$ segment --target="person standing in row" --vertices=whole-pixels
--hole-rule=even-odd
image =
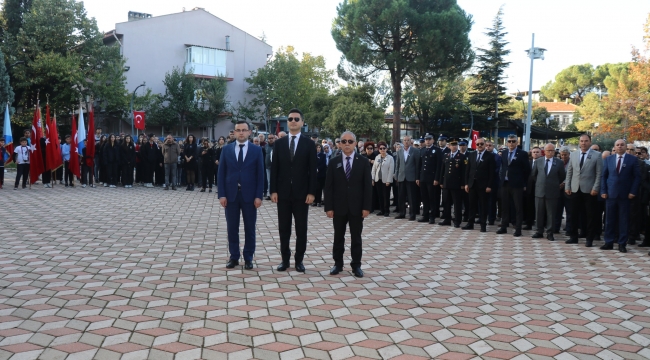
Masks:
[[[209,191],[211,194],[214,181],[214,169],[216,165],[215,150],[210,144],[210,141],[206,138],[205,138],[202,145],[201,152],[202,180],[202,188],[200,192],[206,192],[206,183],[209,187]]]
[[[427,222],[430,224],[435,224],[435,219],[439,216],[440,188],[436,177],[441,165],[443,158],[443,151],[435,145],[431,134],[426,134],[424,138],[425,140],[425,146],[420,150],[421,166],[420,164],[419,178],[417,183],[421,192],[421,196],[423,205],[423,216],[417,222]]]
[[[462,195],[465,190],[465,171],[467,164],[467,158],[458,150],[458,139],[449,139],[450,153],[445,154],[438,180],[442,189],[444,209],[442,219],[444,220],[438,225],[450,226],[452,222],[451,207],[454,206],[454,212],[453,223],[454,227],[459,228],[462,221],[463,200]]]
[[[243,255],[245,264],[244,268],[249,270],[253,268],[253,261],[256,240],[255,225],[257,218],[257,210],[262,203],[264,176],[264,161],[261,148],[252,144],[248,139],[250,135],[250,128],[248,123],[244,121],[238,121],[234,131],[237,135],[236,141],[223,147],[218,174],[217,187],[220,204],[225,210],[230,258],[225,268],[231,269],[239,265],[239,260],[241,256],[239,236],[240,213],[244,222],[245,240]]]
[[[323,200],[323,192],[326,176],[327,168],[329,161],[328,155],[323,149],[323,145],[316,143],[317,157],[317,175],[318,187],[315,196],[315,200],[312,206],[322,206]]]
[[[135,145],[133,139],[130,135],[126,135],[122,144],[121,154],[122,168],[122,183],[125,188],[132,188],[134,180],[134,170],[136,163],[136,152]]]
[[[560,190],[565,182],[566,175],[563,161],[555,157],[555,146],[549,143],[544,147],[545,156],[535,160],[531,175],[534,179],[535,188],[527,190],[535,193],[536,233],[531,237],[536,238],[542,238],[544,231],[544,224],[546,219],[546,232],[548,240],[554,241],[554,224],[558,205],[558,200],[562,194]]]
[[[189,134],[186,139],[184,147],[185,167],[186,174],[187,180],[187,191],[193,191],[195,184],[197,181],[196,177],[197,165],[197,153],[198,151],[197,146],[196,139],[193,134]]]
[[[277,203],[279,231],[281,246],[282,263],[278,265],[277,271],[285,271],[289,267],[291,254],[290,244],[292,217],[295,221],[296,245],[294,258],[295,262],[295,269],[300,272],[305,272],[303,261],[307,243],[307,229],[309,205],[315,200],[315,194],[318,187],[316,165],[317,160],[315,143],[307,136],[300,133],[304,123],[303,113],[298,109],[290,109],[287,121],[290,134],[275,141],[271,167],[271,180],[270,189],[272,202]]]
[[[416,188],[416,180],[418,180],[419,150],[413,147],[409,136],[403,137],[403,147],[397,151],[396,158],[396,174],[399,192],[398,198],[399,214],[395,219],[402,219],[406,218],[406,204],[408,201],[409,209],[409,221],[416,221],[416,205],[419,209],[419,204],[415,203],[416,198],[414,192],[420,190]]]
[[[180,148],[179,144],[175,141],[172,135],[167,135],[163,144],[162,149],[164,167],[165,175],[165,183],[164,190],[170,190],[168,189],[176,190],[177,178],[177,171],[178,159],[181,154]]]
[[[468,223],[461,229],[466,230],[474,229],[475,215],[478,209],[479,215],[480,232],[486,232],[488,209],[489,211],[489,197],[492,191],[495,175],[496,161],[493,153],[486,150],[486,141],[483,137],[475,140],[476,149],[476,153],[468,153],[468,165],[465,176],[466,181],[465,190],[469,197],[469,214]]]
[[[514,210],[516,219],[516,228],[513,236],[518,237],[522,235],[523,211],[523,195],[526,188],[527,181],[531,166],[528,161],[528,156],[527,152],[517,148],[518,141],[516,135],[512,134],[507,136],[507,143],[508,149],[503,153],[501,171],[500,176],[502,196],[502,221],[497,234],[506,234]]]
[[[70,168],[71,144],[71,136],[66,134],[65,139],[65,143],[61,147],[61,151],[62,159],[64,163],[63,170],[64,168],[64,177],[65,187],[74,186],[74,176]]]
[[[144,175],[142,179],[145,184],[145,187],[154,187],[153,183],[154,177],[155,167],[162,165],[162,161],[159,157],[159,150],[157,145],[154,140],[154,135],[152,132],[149,136],[148,141],[141,145],[140,149],[140,153],[141,159],[143,163]]]
[[[14,161],[17,165],[17,174],[16,174],[14,190],[18,190],[18,186],[22,176],[22,188],[25,189],[30,173],[30,150],[28,146],[28,142],[27,138],[23,137],[20,140],[20,145],[14,149]]]
[[[342,151],[341,155],[331,159],[328,166],[325,187],[325,210],[328,217],[333,219],[334,233],[333,255],[334,265],[329,273],[334,276],[343,270],[343,256],[345,248],[345,236],[346,228],[349,222],[351,241],[351,254],[352,260],[350,264],[354,277],[362,278],[364,274],[361,268],[363,220],[369,215],[372,205],[372,184],[370,163],[354,152],[356,137],[352,132],[345,132],[341,135]]]
[[[108,136],[108,140],[104,147],[102,157],[103,155],[103,161],[106,167],[107,171],[107,183],[104,183],[104,187],[116,188],[116,186],[118,179],[118,174],[120,162],[120,148],[116,140],[116,136],[112,134]]]
[[[378,144],[379,154],[375,159],[372,169],[371,175],[372,173],[373,186],[377,192],[378,206],[380,211],[377,215],[386,217],[390,216],[390,196],[391,186],[394,180],[394,160],[392,156],[388,155],[388,146],[385,142],[381,141]]]

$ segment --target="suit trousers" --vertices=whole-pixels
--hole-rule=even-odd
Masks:
[[[512,211],[515,212],[516,219],[515,226],[517,231],[521,231],[523,220],[523,195],[524,191],[523,188],[514,188],[510,187],[507,181],[503,183],[501,190],[502,192],[502,217],[501,228],[507,228],[511,222]]]
[[[143,164],[144,172],[142,175],[141,180],[145,183],[149,183],[153,184],[153,179],[155,168],[156,163],[151,163],[147,162]]]
[[[545,228],[548,236],[549,235],[553,234],[554,230],[555,214],[557,210],[558,205],[558,198],[535,197],[536,213],[536,229],[537,233],[543,234]],[[544,228],[545,221],[546,219],[546,225]]]
[[[571,238],[578,239],[578,228],[580,227],[582,232],[586,232],[586,238],[588,241],[593,240],[598,235],[596,222],[597,218],[598,200],[597,196],[593,196],[589,193],[585,193],[580,190],[579,191],[570,195],[570,204],[571,217],[569,233]],[[582,222],[577,220],[582,218],[584,219],[584,226],[580,226]]]
[[[94,171],[93,167],[88,166],[84,163],[81,167],[81,182],[82,184],[91,185],[93,184],[94,172]]]
[[[291,227],[292,223],[292,219],[295,220],[296,246],[294,257],[296,263],[302,263],[306,249],[307,241],[307,229],[309,205],[306,204],[304,200],[279,200],[277,204],[278,216],[278,225],[280,237],[282,262],[288,264],[291,256],[290,241],[292,231]]]
[[[122,176],[121,181],[123,185],[133,185],[134,179],[134,165],[132,164],[123,164],[122,167]]]
[[[352,260],[350,263],[351,268],[355,269],[361,266],[362,250],[362,243],[363,217],[359,216],[353,216],[349,214],[345,215],[336,215],[336,212],[333,218],[334,232],[333,255],[333,259],[336,266],[343,267],[343,256],[345,249],[345,236],[347,224],[349,223],[351,242],[351,256]]]
[[[557,203],[557,209],[555,215],[554,232],[560,232],[562,228],[562,218],[564,214],[566,218],[566,231],[570,232],[570,218],[571,214],[570,205],[570,197],[564,193],[564,191],[562,188],[560,196]]]
[[[442,188],[444,208],[443,212],[442,219],[446,221],[451,221],[451,208],[453,203],[454,211],[454,224],[459,225],[462,221],[462,195],[465,190],[457,189],[450,189]]]
[[[108,178],[107,176],[108,184],[111,185],[117,185],[118,179],[118,173],[119,165],[116,163],[108,163],[110,164],[106,164],[107,172]]]
[[[525,222],[526,226],[532,226],[537,217],[536,215],[537,203],[537,198],[535,195],[535,190],[534,185],[532,188],[528,188],[524,193],[524,200]],[[540,226],[543,227],[543,224]]]
[[[479,213],[479,223],[482,227],[487,225],[486,221],[488,212],[488,201],[490,197],[491,193],[487,193],[484,188],[480,188],[476,186],[469,188],[469,214],[468,225],[473,225],[475,221],[475,215],[478,209]]]
[[[639,196],[635,196],[634,199],[630,199],[630,217],[631,217],[629,233],[629,238],[635,240],[640,240],[640,235],[641,225],[643,220],[642,216],[644,213],[644,207],[639,198]]]
[[[409,213],[410,217],[415,217],[415,203],[414,190],[415,182],[406,180],[398,183],[399,191],[398,200],[398,204],[399,212],[400,216],[406,216],[406,204],[408,201],[409,207]]]
[[[377,182],[375,182],[375,190],[377,194],[379,205],[379,210],[385,214],[390,214],[390,196],[391,186],[386,186],[386,184],[380,180]]]
[[[240,239],[239,235],[240,217],[241,213],[244,223],[245,239],[243,255],[245,261],[252,261],[256,245],[255,230],[255,226],[257,218],[257,210],[252,202],[248,203],[244,202],[242,198],[241,192],[238,192],[236,200],[232,202],[228,202],[225,211],[227,226],[227,230],[230,258],[232,260],[238,261],[241,255],[240,250]]]
[[[606,199],[606,212],[605,235],[605,243],[610,244],[617,240],[619,245],[626,245],[628,240],[628,232],[630,220],[629,216],[630,202],[627,197],[620,197],[615,199]]]
[[[439,210],[440,188],[439,186],[434,186],[432,181],[420,181],[420,187],[421,195],[423,206],[423,218],[431,220],[439,217]]]

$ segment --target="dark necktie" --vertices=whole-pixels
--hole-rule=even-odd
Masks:
[[[244,160],[243,147],[244,149],[245,144],[239,144],[240,150],[239,149],[238,160],[238,164],[241,165],[243,164]]]
[[[514,152],[510,151],[512,152],[509,152],[509,159],[508,163],[509,165],[512,161],[512,159]]]
[[[479,152],[477,155],[477,163],[480,162],[482,156],[482,152]]]
[[[291,136],[290,149],[290,153],[291,160],[292,162],[295,154],[295,140],[296,136],[294,135]]]
[[[621,165],[622,156],[619,155],[618,161],[616,169],[617,173],[620,173],[620,169]]]
[[[581,156],[580,165],[580,170],[583,166],[584,160],[585,155],[587,154],[583,152]]]
[[[351,173],[351,165],[350,161],[351,157],[346,157],[347,163],[346,162],[345,172],[346,178],[349,180]]]
[[[546,159],[546,163],[544,169],[546,175],[548,175],[548,171],[550,164],[549,165],[550,159]]]

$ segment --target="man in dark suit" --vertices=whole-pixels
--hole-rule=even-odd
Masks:
[[[307,243],[307,229],[309,205],[313,203],[318,188],[317,177],[317,160],[315,143],[307,136],[300,133],[304,123],[303,113],[298,109],[291,109],[287,121],[290,134],[275,142],[271,166],[271,176],[270,189],[272,202],[277,203],[278,217],[278,224],[281,246],[282,263],[277,266],[277,271],[285,271],[289,267],[291,254],[290,244],[292,217],[295,221],[296,245],[294,257],[296,271],[305,272],[303,261]]]
[[[224,147],[220,157],[218,173],[218,194],[220,203],[225,209],[230,257],[226,267],[230,269],[238,265],[240,256],[239,235],[240,213],[244,219],[245,241],[243,253],[245,264],[244,269],[253,269],[252,259],[255,251],[255,225],[257,217],[257,208],[261,207],[262,201],[264,178],[264,160],[261,148],[248,141],[251,132],[248,122],[240,121],[235,125],[236,141]]]
[[[529,162],[531,171],[527,181],[526,190],[524,194],[524,207],[525,215],[524,219],[525,225],[524,230],[532,230],[535,221],[536,207],[535,184],[535,177],[532,176],[532,169],[536,167],[535,161],[542,157],[542,148],[536,146],[531,149],[530,154],[532,158]]]
[[[554,223],[558,200],[563,195],[560,190],[566,175],[563,161],[559,159],[555,158],[555,146],[549,143],[544,147],[545,157],[536,159],[530,176],[535,178],[534,182],[535,186],[534,190],[529,189],[528,191],[534,191],[535,195],[536,211],[536,233],[531,237],[536,238],[543,238],[544,224],[546,218],[546,225],[547,239],[554,242]]]
[[[416,182],[420,189],[423,206],[423,214],[422,218],[418,219],[418,222],[427,222],[434,225],[435,219],[439,216],[440,188],[436,176],[442,161],[442,150],[435,145],[431,134],[425,134],[425,146],[420,151],[421,164],[420,165],[419,178]]]
[[[530,166],[527,152],[517,148],[518,140],[516,135],[512,134],[507,136],[507,143],[508,149],[503,153],[500,177],[502,197],[502,222],[497,234],[505,234],[511,221],[512,211],[516,212],[516,228],[513,235],[518,238],[521,234],[523,219],[523,194],[526,188],[528,178],[530,171]]]
[[[636,197],[641,178],[638,160],[635,156],[626,153],[626,144],[625,140],[620,139],[615,142],[615,154],[608,157],[603,165],[601,185],[601,197],[606,200],[605,244],[599,248],[605,250],[609,250],[613,249],[613,243],[618,232],[618,238],[619,252],[627,253],[626,247],[628,239],[628,232],[630,220],[630,200]]]
[[[345,237],[346,227],[349,222],[351,239],[351,255],[352,259],[350,266],[355,277],[364,277],[361,268],[363,219],[369,215],[372,205],[372,189],[371,168],[369,162],[355,153],[356,136],[351,132],[344,132],[341,136],[342,150],[341,155],[330,160],[328,167],[325,184],[325,210],[328,217],[333,219],[334,231],[333,258],[335,263],[330,272],[331,276],[341,272],[343,268],[343,257],[345,246]]]
[[[467,163],[467,158],[458,149],[458,139],[450,139],[449,143],[450,147],[450,153],[444,155],[444,159],[439,173],[438,178],[443,194],[443,204],[444,208],[442,217],[443,221],[438,224],[447,226],[451,225],[451,207],[453,204],[454,210],[454,227],[459,228],[462,221],[462,197],[465,187],[465,171]]]
[[[488,199],[491,192],[493,191],[492,186],[495,176],[495,169],[496,165],[493,153],[486,150],[486,141],[482,138],[478,138],[475,143],[476,145],[476,154],[470,152],[468,159],[469,161],[465,176],[466,180],[465,190],[469,196],[469,215],[468,223],[461,229],[466,230],[470,230],[474,228],[475,215],[478,206],[481,232],[486,232],[486,224],[488,209]]]

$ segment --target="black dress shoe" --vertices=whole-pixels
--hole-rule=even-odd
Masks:
[[[570,232],[569,231],[565,231],[565,236],[571,236]]]
[[[601,236],[599,235],[597,235],[594,240],[601,241]]]
[[[364,275],[363,271],[359,268],[361,267],[357,267],[357,268],[352,269],[352,272],[354,276],[358,278],[362,278]]]
[[[298,263],[294,265],[296,266],[295,267],[296,271],[304,273],[305,272],[305,268],[303,264],[302,263]]]
[[[580,233],[579,233],[578,237],[581,238],[586,238],[586,233],[582,232]]]
[[[405,219],[405,215],[399,215],[397,216],[393,217],[396,219]]]
[[[495,223],[494,221],[489,221],[488,224],[489,225],[493,226]]]
[[[237,260],[231,260],[233,259],[229,260],[226,266],[226,268],[230,269],[234,268],[234,267],[239,265],[239,261]]]
[[[619,252],[623,253],[627,253],[627,250],[625,245],[619,245]]]
[[[528,225],[524,227],[523,230],[532,230],[532,225]]]
[[[409,216],[409,221],[415,221],[416,219],[416,217],[414,216],[410,217]]]
[[[253,269],[253,265],[252,261],[245,261],[244,269],[250,270]]]
[[[514,237],[518,237],[522,236],[522,234],[521,230],[516,230],[513,234]]]
[[[436,223],[435,218],[430,218],[428,222],[430,224],[434,224]]]
[[[483,233],[487,232],[486,227],[487,226],[482,225],[484,226],[481,226],[480,232],[484,232]]]
[[[553,233],[548,233],[547,236],[547,240],[552,241],[556,240],[554,238],[554,237]]]
[[[530,237],[534,238],[543,238],[543,234],[538,232],[537,232]]]
[[[438,225],[446,226],[450,226],[451,225],[451,221],[445,220],[446,221],[439,222]]]
[[[567,244],[578,244],[579,242],[580,241],[576,238],[572,238],[564,242]]]
[[[613,243],[607,243],[603,245],[599,248],[602,250],[613,250]]]
[[[429,222],[429,218],[421,217],[423,218],[420,218],[416,221],[421,223],[428,222]]]
[[[587,240],[586,243],[585,247],[592,247],[593,245],[593,241],[589,240]]]
[[[453,228],[460,228],[460,223],[456,224],[456,222],[453,226],[455,227]]]
[[[632,239],[632,238],[628,240],[628,244],[632,245],[636,245],[636,239]]]
[[[498,229],[496,233],[499,234],[506,234],[507,232],[507,228],[502,228],[504,227]]]
[[[461,228],[463,229],[461,230],[473,230],[474,228],[473,224],[467,224]]]
[[[282,263],[278,265],[276,269],[278,270],[276,271],[286,271],[289,267],[289,263]]]
[[[342,266],[336,266],[336,265],[332,267],[330,271],[330,275],[336,275],[340,273],[343,269]]]

